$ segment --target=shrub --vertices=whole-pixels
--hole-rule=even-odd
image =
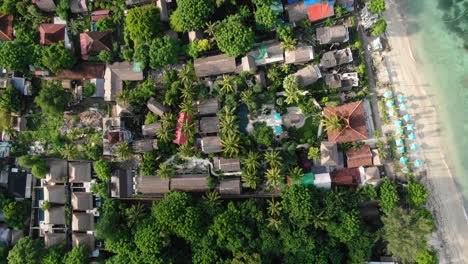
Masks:
[[[399,200],[397,189],[395,184],[389,180],[385,179],[380,187],[380,204],[381,208],[384,213],[389,214],[393,211],[393,209],[397,207],[397,204]]]
[[[381,17],[372,27],[372,36],[378,36],[382,34],[386,31],[387,25],[386,21],[382,18]]]
[[[221,23],[214,33],[214,37],[220,50],[228,56],[233,57],[237,57],[244,54],[250,50],[254,43],[254,33],[252,29],[243,25],[235,16],[231,16],[222,21]]]
[[[83,95],[87,97],[91,97],[95,93],[96,87],[94,83],[89,82],[85,84],[83,88]]]
[[[94,169],[98,178],[103,181],[107,181],[110,180],[111,176],[111,168],[109,164],[106,160],[102,159],[100,159],[94,163]]]
[[[170,17],[170,24],[173,29],[178,32],[188,32],[194,30],[202,29],[211,16],[214,12],[214,5],[211,0],[178,0],[177,3],[177,8]]]
[[[428,197],[428,193],[424,186],[420,183],[413,180],[409,182],[408,187],[408,191],[410,202],[413,206],[418,207],[426,202],[426,201]]]

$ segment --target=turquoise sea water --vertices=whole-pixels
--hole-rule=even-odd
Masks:
[[[423,69],[431,79],[427,81],[432,83],[427,88],[428,94],[432,97],[437,110],[438,110],[445,142],[444,146],[450,168],[465,199],[465,209],[468,204],[468,0],[399,0],[403,7],[408,22],[410,39],[413,52],[416,58],[423,63]]]

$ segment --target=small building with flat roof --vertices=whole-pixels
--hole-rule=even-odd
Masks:
[[[50,202],[48,203],[61,204],[65,204],[66,193],[65,186],[63,185],[46,185],[43,190],[44,198],[44,200]]]
[[[289,51],[288,50],[284,51],[285,57],[285,64],[301,64],[309,62],[309,61],[314,59],[314,51],[312,46],[310,46],[300,43],[302,44],[297,45],[295,50]]]
[[[337,66],[345,64],[350,63],[354,60],[353,59],[352,53],[350,48],[345,48],[345,49],[330,51],[324,53],[320,61],[321,68],[322,67],[326,69],[332,68]]]
[[[44,210],[44,223],[50,225],[64,225],[66,224],[66,220],[65,207],[63,206],[51,206],[48,210]]]
[[[72,247],[83,246],[87,247],[90,252],[94,251],[95,249],[95,236],[91,234],[83,233],[79,233],[73,232],[72,235]]]
[[[133,194],[133,178],[132,171],[129,169],[116,169],[112,171],[111,178],[110,189],[111,197],[114,198],[127,198],[132,196]]]
[[[81,211],[92,210],[93,208],[93,194],[88,192],[72,192],[71,199],[71,204],[74,211]]]
[[[142,135],[145,137],[156,137],[157,133],[158,130],[161,129],[161,122],[156,122],[146,125],[142,125]]]
[[[268,64],[282,62],[284,61],[284,52],[279,41],[272,40],[270,41],[266,41],[262,43],[255,44],[253,49],[246,55],[252,57],[254,61],[256,66],[266,65]]]
[[[142,140],[137,140],[133,141],[132,146],[133,152],[138,153],[143,153],[151,151],[155,149],[157,149],[157,140],[155,139],[140,139]]]

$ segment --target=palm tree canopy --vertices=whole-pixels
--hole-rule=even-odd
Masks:
[[[336,115],[332,115],[328,116],[324,116],[323,120],[322,120],[324,128],[327,131],[340,131],[343,129],[344,125],[344,120],[340,117]]]

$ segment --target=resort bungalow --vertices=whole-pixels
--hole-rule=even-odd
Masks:
[[[148,100],[147,105],[147,107],[150,111],[159,116],[161,116],[165,114],[170,112],[170,109],[164,106],[158,101],[153,97],[152,97]]]
[[[352,63],[353,59],[352,53],[350,48],[345,48],[347,49],[337,50],[331,51],[324,53],[320,61],[320,64],[323,68],[328,69],[341,65],[348,63]]]
[[[179,112],[179,117],[176,124],[176,133],[175,138],[172,142],[178,145],[182,145],[185,144],[188,140],[188,136],[187,134],[183,132],[183,127],[185,123],[192,124],[192,115],[183,112]]]
[[[337,145],[335,142],[326,141],[322,141],[320,146],[320,150],[321,156],[320,164],[323,166],[332,167],[337,167],[340,163],[339,155]]]
[[[292,51],[288,51],[288,50],[284,52],[285,56],[285,64],[301,64],[309,62],[309,61],[314,59],[314,51],[312,46],[310,46],[303,44],[299,44],[296,48],[296,49]]]
[[[72,235],[72,247],[85,246],[91,252],[95,250],[95,236],[91,234],[83,233],[79,233],[73,232]]]
[[[219,185],[219,193],[222,195],[240,195],[242,191],[242,183],[240,177],[235,177],[237,178],[228,178],[221,181]]]
[[[175,191],[196,192],[204,192],[209,190],[208,183],[208,174],[188,174],[184,175],[179,175],[170,179],[170,189]]]
[[[380,174],[378,167],[374,166],[371,167],[363,168],[364,167],[359,168],[361,177],[361,185],[369,184],[375,186],[381,181]]]
[[[71,44],[68,37],[66,25],[62,24],[42,24],[39,26],[40,38],[40,44],[43,45],[49,45],[53,44],[58,43],[63,40],[65,48],[69,49],[71,48]]]
[[[125,61],[126,62],[116,62],[112,64],[107,66],[104,77],[105,81],[104,86],[104,97],[105,101],[115,101],[117,94],[123,90],[123,81],[139,81],[143,80],[143,74],[140,69],[135,69],[133,64],[129,62]]]
[[[69,2],[70,7],[70,11],[75,14],[88,12],[88,8],[86,4],[86,0],[70,0],[70,4]]]
[[[85,232],[94,230],[94,215],[89,213],[74,212],[72,216],[72,231],[80,231]]]
[[[246,54],[253,58],[256,66],[266,65],[268,64],[282,62],[284,61],[284,52],[279,41],[272,40],[268,41],[262,43],[256,44],[251,51]]]
[[[75,211],[83,211],[92,210],[93,208],[93,194],[88,192],[72,192],[71,198],[71,202],[72,208]]]
[[[90,182],[91,180],[91,162],[84,161],[82,162],[75,161],[73,162],[69,162],[68,166],[69,180],[70,183],[79,183]]]
[[[318,79],[322,77],[319,67],[316,65],[309,65],[294,73],[294,75],[298,78],[300,87],[304,87],[312,84],[316,82]]]
[[[143,153],[151,151],[155,149],[157,149],[157,140],[155,139],[140,139],[142,140],[137,140],[133,141],[132,146],[133,152],[136,153]]]
[[[337,186],[357,186],[360,184],[361,180],[360,172],[358,168],[344,168],[333,171],[330,174],[332,185]]]
[[[222,151],[222,146],[220,137],[216,136],[209,136],[207,137],[203,137],[201,140],[201,151],[206,154],[214,153],[218,153]]]
[[[65,204],[65,200],[66,194],[65,196],[66,191],[64,185],[46,185],[43,190],[44,200],[50,203],[57,204]]]
[[[348,142],[353,142],[368,139],[368,129],[366,123],[366,116],[364,110],[363,101],[356,101],[358,102],[353,102],[336,107],[324,107],[324,116],[329,117],[335,115],[339,117],[342,120],[343,124],[342,128],[339,130],[331,130],[327,131],[328,137],[328,141],[339,143]]]
[[[46,175],[46,181],[50,183],[62,183],[66,182],[68,175],[68,164],[66,160],[56,159],[48,159],[47,162],[48,168],[49,166],[49,171]]]
[[[238,172],[241,170],[240,163],[239,159],[232,158],[228,159],[221,157],[214,157],[213,160],[213,168],[215,171],[228,172]]]
[[[112,33],[108,31],[106,32],[101,32],[96,31],[92,32],[86,32],[80,34],[80,38],[81,56],[83,60],[88,60],[90,56],[98,56],[101,52],[105,51],[112,52]]]
[[[159,122],[155,122],[147,125],[142,125],[142,135],[145,137],[156,137],[157,132],[160,128],[161,130],[161,123]]]
[[[44,224],[49,225],[65,225],[66,223],[65,207],[63,206],[52,206],[46,210],[44,210]]]
[[[138,176],[137,178],[136,176],[135,192],[136,194],[140,194],[146,196],[158,195],[167,193],[171,190],[169,188],[170,184],[170,180],[168,179],[162,179],[158,176]]]
[[[340,43],[345,42],[349,40],[349,33],[347,27],[343,25],[336,25],[334,26],[317,28],[316,31],[316,38],[320,45],[324,45],[336,43]]]
[[[220,129],[219,120],[219,118],[215,116],[211,116],[213,117],[202,117],[199,122],[199,128],[198,132],[202,134],[218,133]]]
[[[196,76],[200,78],[203,77],[214,76],[229,73],[235,72],[236,68],[236,62],[234,57],[228,57],[223,54],[219,54],[221,55],[217,55],[203,58],[199,58],[194,60],[194,67]]]
[[[13,40],[13,17],[12,15],[4,14],[0,14],[0,41],[9,41]]]
[[[66,233],[56,233],[48,232],[44,234],[44,244],[46,248],[48,248],[52,246],[56,246],[61,245],[66,243]]]
[[[131,197],[133,193],[133,180],[132,171],[129,169],[116,169],[112,171],[111,178],[110,189],[112,199],[113,198],[124,198]]]
[[[347,151],[346,150],[347,163],[347,167],[349,168],[353,168],[365,166],[372,166],[373,164],[373,158],[370,146],[368,145],[361,145],[358,149],[354,149],[352,148]]]
[[[56,10],[56,6],[54,2],[54,0],[32,0],[32,3],[36,5],[39,9],[45,12],[53,12]]]
[[[219,110],[219,103],[217,99],[215,98],[211,98],[209,99],[198,101],[196,103],[196,108],[199,116],[200,115],[216,115]]]
[[[359,80],[357,72],[349,72],[351,73],[336,74],[338,73],[326,74],[325,77],[325,81],[327,85],[331,88],[340,88],[341,91],[348,91],[352,89],[352,87],[354,87],[358,86],[359,82]]]

